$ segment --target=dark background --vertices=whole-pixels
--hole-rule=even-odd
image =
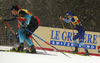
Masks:
[[[2,20],[6,18],[7,19],[12,18],[11,11],[10,12],[10,7],[15,4],[19,5],[21,8],[29,10],[31,13],[32,11],[32,14],[37,16],[40,20],[41,22],[41,26],[52,27],[58,28],[62,28],[62,25],[59,19],[60,16],[66,17],[65,14],[66,16],[66,11],[72,11],[74,15],[78,16],[80,20],[83,25],[83,26],[86,31],[91,31],[98,32],[100,31],[99,27],[100,27],[99,23],[100,25],[100,0],[0,0],[0,17],[4,18],[1,20],[0,21],[0,44],[5,45],[6,43],[7,45],[9,41],[8,40],[8,36],[7,31],[9,30],[8,26],[6,29],[5,27],[6,25],[4,21]],[[17,25],[17,21],[13,21],[15,22],[8,22],[13,29],[17,31],[18,31]],[[64,24],[67,29],[71,29],[71,28],[70,24],[66,24],[64,21]]]

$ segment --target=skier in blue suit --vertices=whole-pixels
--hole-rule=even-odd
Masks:
[[[67,23],[72,23],[76,28],[78,32],[73,38],[73,40],[75,47],[75,51],[74,49],[73,53],[78,53],[78,45],[76,40],[79,39],[79,44],[83,47],[86,52],[86,55],[89,55],[89,53],[86,46],[82,43],[84,42],[84,37],[85,31],[77,16],[76,16],[70,11],[68,12],[66,13],[68,14],[66,14],[68,18],[69,19],[62,18],[61,16],[60,20],[61,19]]]

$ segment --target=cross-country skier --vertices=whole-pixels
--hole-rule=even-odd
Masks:
[[[69,19],[66,19],[62,17],[59,18],[61,19],[67,23],[72,23],[76,28],[78,32],[73,38],[73,40],[75,47],[75,51],[74,49],[73,53],[78,53],[78,45],[76,40],[79,39],[79,44],[83,47],[86,52],[86,55],[89,55],[89,53],[86,47],[83,43],[84,41],[84,37],[85,31],[77,16],[76,16],[70,11],[68,12],[66,13],[68,14],[66,14],[68,18]]]
[[[37,29],[40,24],[40,20],[35,16],[32,15],[30,11],[29,13],[29,11],[25,9],[21,9],[19,6],[15,5],[14,4],[11,8],[11,11],[14,17],[14,18],[8,20],[4,19],[4,21],[12,21],[16,19],[18,19],[19,22],[20,20],[21,29],[18,31],[20,44],[19,43],[19,47],[16,47],[11,50],[16,51],[23,51],[24,49],[24,40],[26,40],[26,41],[31,48],[32,49],[25,51],[31,53],[36,53],[36,50],[33,43],[32,42],[30,38],[29,40],[29,36],[32,34],[25,30],[26,29],[27,29],[33,32]]]

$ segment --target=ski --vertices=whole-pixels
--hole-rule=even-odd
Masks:
[[[11,52],[18,53],[22,53],[33,54],[45,55],[56,56],[58,55],[47,53],[37,51],[37,53],[28,53],[24,50],[23,52],[19,52],[8,50],[0,50],[0,51],[5,52]]]
[[[76,53],[68,52],[64,52],[67,53],[77,55],[82,56],[86,56],[90,57],[92,55],[88,55]]]

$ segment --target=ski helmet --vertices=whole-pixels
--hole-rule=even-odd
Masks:
[[[67,15],[71,15],[74,16],[74,15],[71,11],[67,12],[66,16]]]
[[[17,10],[17,11],[22,8],[20,8],[20,7],[16,5],[12,5],[11,10]]]

